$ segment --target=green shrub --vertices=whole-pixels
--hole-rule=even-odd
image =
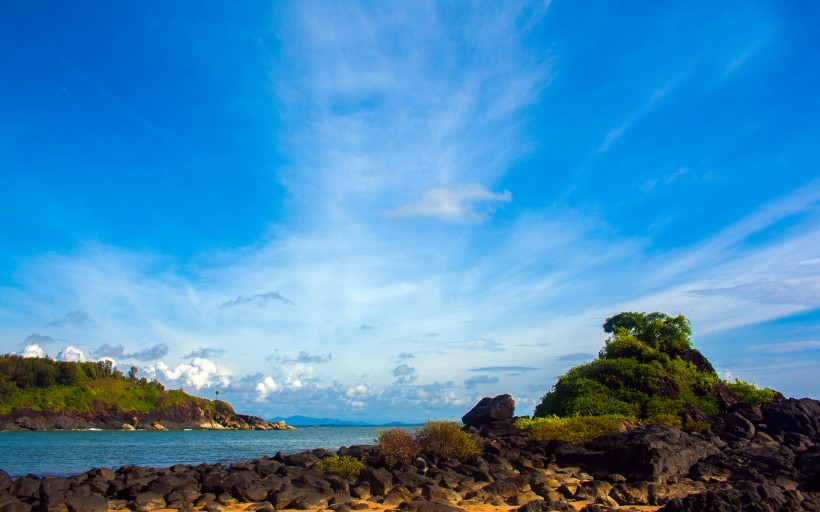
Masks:
[[[366,467],[365,463],[360,459],[346,455],[340,456],[335,455],[322,459],[316,465],[319,469],[327,473],[338,475],[344,478],[352,479],[357,477],[362,470]]]
[[[391,465],[395,465],[399,462],[408,463],[414,459],[421,451],[421,447],[411,432],[405,429],[399,428],[390,428],[379,432],[377,440],[377,447],[387,463]]]
[[[669,426],[681,429],[683,428],[683,423],[679,416],[668,414],[658,414],[652,417],[651,417],[644,422],[645,425],[656,425]]]
[[[699,420],[690,420],[683,423],[682,429],[689,432],[701,432],[706,431],[711,429],[711,425],[707,421]]]
[[[564,442],[579,442],[619,432],[623,422],[630,422],[632,418],[616,415],[606,416],[581,416],[563,417],[553,416],[532,418],[518,418],[515,423],[518,427],[529,432],[531,438],[538,440],[556,440]]]
[[[778,392],[770,388],[758,388],[753,383],[749,383],[735,378],[734,382],[725,381],[724,384],[739,397],[741,401],[746,402],[758,407],[775,400],[781,396]]]
[[[468,433],[462,430],[455,421],[434,420],[426,422],[422,428],[416,432],[415,438],[419,445],[426,450],[442,457],[461,459],[473,454],[479,454],[480,452],[476,445],[475,439]]]

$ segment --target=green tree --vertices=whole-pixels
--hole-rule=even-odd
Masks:
[[[661,313],[624,312],[606,319],[602,329],[611,335],[606,341],[596,360],[572,368],[560,377],[535,410],[535,416],[612,415],[626,415],[644,419],[660,413],[682,413],[690,406],[695,406],[708,413],[718,413],[718,403],[715,386],[719,381],[717,375],[702,355],[692,348],[690,323],[683,315],[671,316]]]

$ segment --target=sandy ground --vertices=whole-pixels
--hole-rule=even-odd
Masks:
[[[517,506],[497,506],[486,504],[480,505],[472,505],[460,507],[469,512],[512,512],[520,507]],[[618,509],[625,512],[652,512],[656,511],[661,507],[653,506],[625,506]],[[389,510],[395,510],[395,507],[387,507],[372,503],[366,502],[370,508],[361,512],[385,512]],[[243,512],[251,504],[240,504],[227,507],[227,512]],[[572,506],[579,510],[591,502],[586,501],[582,502],[569,502]],[[154,512],[178,512],[174,509],[159,509]],[[280,512],[306,512],[287,509]],[[121,511],[108,511],[111,512],[123,512]]]

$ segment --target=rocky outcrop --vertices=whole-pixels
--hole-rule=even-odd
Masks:
[[[495,421],[511,421],[514,415],[515,403],[511,395],[507,394],[503,394],[493,398],[487,397],[482,398],[469,412],[462,417],[462,421],[466,426],[475,427],[480,427]]]
[[[232,412],[216,413],[204,410],[195,403],[183,403],[183,404],[164,407],[151,411],[129,412],[116,408],[100,406],[86,412],[67,410],[58,412],[20,409],[8,414],[0,414],[0,430],[85,430],[93,428],[108,429],[140,429],[157,430],[168,429],[179,430],[183,429],[238,430],[282,430],[292,428],[281,422],[269,422],[254,416],[238,414]]]
[[[719,449],[712,440],[701,435],[692,434],[670,427],[657,426],[633,430],[580,443],[563,444],[556,449],[555,455],[558,463],[562,465],[577,465],[602,476],[613,473],[620,474],[631,481],[653,481],[686,475],[694,464],[710,455],[718,453]]]

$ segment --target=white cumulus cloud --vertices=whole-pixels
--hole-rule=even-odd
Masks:
[[[73,346],[70,345],[63,348],[57,355],[57,359],[61,361],[80,362],[85,361],[85,355],[83,351]]]
[[[21,353],[22,357],[27,358],[40,358],[45,357],[45,352],[40,346],[35,344],[25,345],[23,352]]]
[[[258,395],[255,401],[260,402],[264,401],[270,394],[275,393],[281,390],[281,386],[276,383],[272,377],[268,376],[263,379],[263,381],[258,383],[255,388]]]
[[[173,368],[168,367],[165,363],[161,362],[157,363],[155,372],[163,374],[164,378],[173,381],[179,381],[185,386],[199,389],[216,385],[227,386],[230,382],[230,372],[226,369],[218,367],[215,363],[207,359],[201,358],[194,358],[190,364],[180,364]]]
[[[352,399],[365,397],[369,395],[370,390],[368,386],[360,383],[354,386],[350,387],[346,390],[345,396]]]

